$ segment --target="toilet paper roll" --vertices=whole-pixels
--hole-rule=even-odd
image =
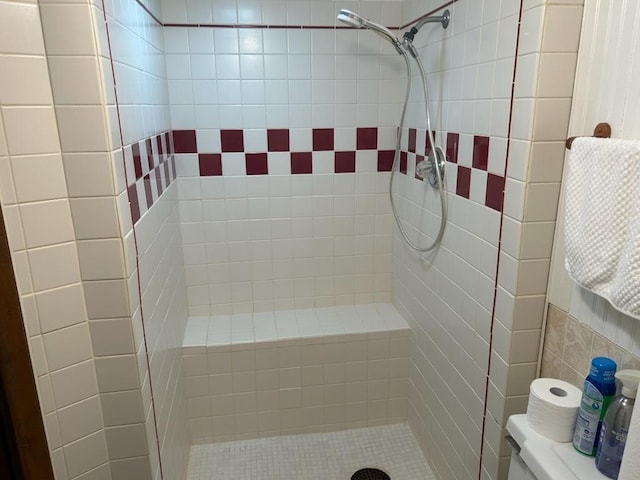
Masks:
[[[549,439],[560,442],[568,442],[572,440],[576,418],[580,404],[582,393],[578,388],[561,380],[549,378],[540,378],[533,381],[530,386],[530,392],[527,410],[527,420],[532,429]]]

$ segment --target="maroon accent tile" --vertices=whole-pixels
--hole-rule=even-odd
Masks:
[[[149,169],[151,172],[154,168],[154,161],[151,138],[147,138],[145,141],[146,148],[147,152],[147,161]]]
[[[197,153],[196,132],[195,130],[173,130],[173,141],[174,149],[176,153]]]
[[[377,168],[378,172],[389,171],[392,169],[395,152],[394,150],[379,150],[378,153],[378,164]]]
[[[378,130],[375,126],[371,128],[357,128],[357,150],[377,149],[377,144]]]
[[[356,151],[345,151],[343,152],[335,152],[335,173],[355,173]]]
[[[128,196],[130,207],[132,222],[134,225],[138,221],[140,217],[140,213],[139,202],[136,187],[135,183],[127,188]]]
[[[165,161],[163,164],[164,172],[165,188],[168,188],[170,184],[169,166],[168,162]]]
[[[267,153],[251,153],[249,154],[245,154],[246,171],[247,175],[268,175]]]
[[[399,171],[404,174],[407,174],[408,156],[407,152],[403,151],[401,152],[400,153],[400,160]]]
[[[414,173],[414,177],[419,180],[423,180],[417,175],[417,165],[426,158],[422,155],[416,155],[416,159],[415,162],[416,166],[416,170]]]
[[[136,181],[142,177],[142,167],[140,149],[139,144],[136,142],[131,145],[135,175]]]
[[[330,151],[334,149],[334,128],[327,128],[325,129],[313,129],[313,151]]]
[[[474,143],[472,164],[473,168],[481,169],[486,171],[488,167],[489,137],[481,136],[474,136]]]
[[[159,166],[154,169],[156,180],[156,184],[158,195],[159,198],[162,195],[163,189],[161,172],[161,168]]]
[[[148,174],[144,176],[144,189],[145,191],[147,208],[149,209],[152,205],[153,203],[153,199],[151,183],[150,174]]]
[[[219,154],[198,154],[199,171],[201,176],[219,176],[223,174],[222,169],[222,155],[218,153]]]
[[[169,131],[168,131],[164,133],[165,137],[165,143],[167,147],[167,153],[170,154],[174,154],[175,152],[174,148],[173,135],[170,135]]]
[[[222,152],[244,152],[243,130],[221,130],[220,133],[221,142],[221,146]]]
[[[291,174],[312,174],[312,152],[291,152]]]
[[[287,152],[290,150],[289,129],[267,129],[267,136],[268,152]]]
[[[425,156],[427,156],[431,154],[432,148],[431,142],[429,137],[428,132],[425,132]],[[432,130],[433,137],[435,142],[437,132],[434,130]]]
[[[446,153],[447,161],[454,163],[458,163],[458,155],[459,137],[459,133],[447,133],[447,140]]]
[[[417,132],[415,128],[409,128],[408,141],[408,151],[412,153],[416,153],[416,140]]]
[[[456,194],[463,197],[468,199],[470,192],[471,172],[471,168],[458,165],[457,173],[457,177]]]
[[[171,181],[173,181],[177,178],[176,165],[175,158],[173,155],[169,160],[171,164]]]
[[[502,206],[505,183],[505,178],[501,176],[488,173],[487,178],[485,205],[497,211],[502,211]]]
[[[156,138],[157,151],[159,156],[160,156],[160,161],[161,163],[164,153],[162,138],[162,135],[158,135],[154,138]]]

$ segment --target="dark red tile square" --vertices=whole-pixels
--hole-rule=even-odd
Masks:
[[[201,176],[221,176],[223,172],[222,171],[222,154],[198,154],[199,171]]]
[[[417,130],[414,128],[409,128],[408,141],[408,151],[412,153],[416,153],[416,142]]]
[[[497,211],[502,211],[505,183],[505,179],[504,177],[488,173],[487,178],[485,205]]]
[[[416,170],[414,173],[415,178],[419,180],[423,180],[417,175],[417,166],[420,162],[424,161],[425,157],[426,156],[420,155],[416,155],[415,163],[416,165]]]
[[[335,173],[355,173],[356,153],[355,151],[347,151],[343,152],[335,152]]]
[[[399,171],[404,174],[407,174],[408,156],[407,152],[402,151],[401,153],[400,151],[400,160]]]
[[[289,129],[267,129],[267,144],[269,152],[287,152],[290,150]]]
[[[153,198],[150,174],[146,174],[148,175],[145,175],[143,180],[146,199],[147,210],[148,209],[152,206],[153,202]]]
[[[162,135],[158,135],[154,138],[156,138],[157,151],[159,156],[160,156],[160,160],[161,162],[164,154],[164,152],[162,139]]]
[[[426,132],[425,133],[425,155],[427,156],[431,153],[432,149],[432,147],[428,131]],[[431,130],[435,142],[437,132],[435,130]]]
[[[245,154],[246,170],[247,175],[264,175],[268,174],[267,153],[251,153],[249,154]]]
[[[457,175],[456,194],[463,197],[468,199],[470,194],[471,168],[465,167],[458,165]]]
[[[447,137],[446,156],[448,161],[454,163],[458,163],[458,155],[459,137],[459,133],[448,133]]]
[[[394,150],[379,150],[378,153],[378,164],[377,168],[378,172],[391,171],[392,169],[395,152]]]
[[[161,172],[162,170],[160,166],[159,166],[154,169],[154,171],[156,180],[156,184],[158,195],[159,198],[162,194],[163,190],[162,177]]]
[[[175,153],[197,153],[196,133],[195,130],[173,130],[173,141]]]
[[[221,148],[222,152],[244,152],[243,130],[220,130]]]
[[[136,181],[142,177],[142,167],[140,149],[139,143],[136,142],[131,145],[133,159],[133,163]]]
[[[312,174],[312,152],[292,152],[291,155],[291,174]]]
[[[164,133],[165,138],[165,142],[168,154],[174,154],[175,152],[174,147],[173,136],[172,134],[171,136],[169,131],[168,131]]]
[[[474,136],[474,143],[472,164],[473,168],[481,169],[486,171],[488,167],[489,141],[489,137],[481,136]]]
[[[371,128],[357,128],[357,150],[377,149],[377,142],[378,130],[375,126]]]
[[[334,149],[334,128],[326,128],[324,129],[313,129],[313,151],[330,151]]]
[[[151,172],[154,168],[154,160],[152,148],[152,143],[151,138],[147,138],[145,141],[146,148],[147,154],[147,162],[149,170]]]
[[[139,200],[137,194],[136,183],[128,187],[127,189],[130,206],[131,215],[132,219],[132,223],[135,224],[139,220],[140,216]]]

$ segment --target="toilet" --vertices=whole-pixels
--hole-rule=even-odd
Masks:
[[[529,425],[525,414],[510,416],[507,423],[507,430],[508,434],[506,438],[512,449],[508,480],[610,480],[597,470],[593,457],[587,457],[575,451],[571,443],[560,443],[549,439],[535,432]]]

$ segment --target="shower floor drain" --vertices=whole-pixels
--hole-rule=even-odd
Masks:
[[[383,471],[375,468],[365,468],[357,471],[352,475],[351,480],[390,480],[390,476]]]

